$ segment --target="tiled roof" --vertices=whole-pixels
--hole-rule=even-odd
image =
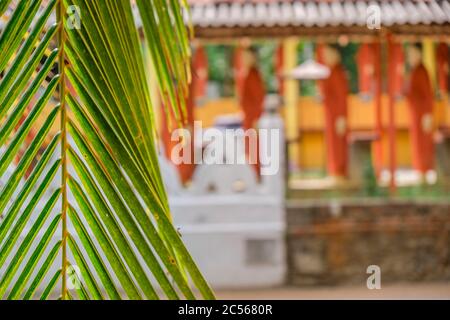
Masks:
[[[450,23],[450,0],[420,0],[416,1],[390,0],[325,0],[321,1],[291,0],[194,0],[189,0],[192,22],[195,27],[205,28],[242,27],[283,27],[290,26],[317,27],[340,26],[365,26],[370,13],[369,6],[376,5],[380,10],[381,24],[386,27],[397,25],[442,25]]]
[[[306,34],[310,29],[323,29],[323,33],[329,33],[331,27],[338,27],[342,28],[355,26],[361,29],[366,29],[367,21],[371,11],[367,9],[371,6],[377,6],[380,10],[381,25],[388,27],[397,27],[401,28],[412,26],[420,28],[424,26],[435,26],[439,29],[430,29],[424,33],[431,34],[436,30],[441,33],[450,34],[450,0],[188,0],[190,7],[192,24],[197,30],[204,29],[208,32],[196,32],[196,36],[227,36],[231,34],[224,33],[223,29],[237,28],[241,29],[237,36],[247,32],[252,27],[257,29],[274,27],[288,29],[284,34],[288,36],[294,28],[297,34],[300,30]],[[0,30],[2,29],[12,9],[9,9],[0,21]],[[140,17],[135,9],[137,24],[141,24]],[[53,16],[49,19],[48,24],[55,23],[55,17]],[[266,35],[271,32],[266,31],[258,35]],[[423,33],[423,27],[419,33]]]

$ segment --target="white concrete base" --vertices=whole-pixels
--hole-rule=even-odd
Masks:
[[[284,211],[282,204],[273,198],[260,196],[235,196],[216,196],[193,198],[171,198],[171,208],[174,221],[185,243],[207,280],[214,289],[223,288],[263,287],[280,285],[284,283],[286,271],[284,235],[285,234]]]

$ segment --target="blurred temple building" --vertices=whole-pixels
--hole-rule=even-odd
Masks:
[[[233,256],[236,261],[243,261],[242,268],[249,262],[240,255],[258,256],[258,262],[245,277],[247,285],[255,285],[261,275],[255,269],[266,270],[266,283],[277,284],[277,272],[285,271],[288,284],[310,285],[365,282],[368,265],[379,265],[386,281],[449,280],[450,275],[450,140],[449,70],[450,1],[432,1],[275,0],[189,0],[195,37],[192,42],[192,66],[193,82],[188,107],[193,120],[201,120],[203,127],[255,128],[263,112],[263,95],[278,94],[282,102],[278,112],[284,122],[286,159],[284,181],[286,185],[285,215],[282,225],[286,234],[286,269],[279,268],[278,236],[270,240],[279,216],[278,210],[274,211],[275,220],[260,220],[248,203],[227,209],[219,219],[226,226],[231,218],[243,245]],[[195,189],[197,182],[196,168],[193,164],[189,169],[178,168],[182,182]],[[275,221],[270,232],[261,230],[255,235],[251,225],[262,221]],[[223,176],[234,176],[232,170],[215,178],[219,184]],[[225,230],[220,228],[210,232],[217,238]],[[217,243],[231,243],[229,234]],[[215,187],[205,193],[222,194]],[[238,203],[242,198],[237,197],[229,201]],[[239,195],[243,189],[238,188],[233,192]],[[270,259],[271,251],[277,262]]]
[[[288,140],[290,179],[292,188],[306,189],[336,185],[336,179],[321,180],[296,178],[319,177],[330,173],[330,162],[337,161],[326,141],[332,123],[327,120],[324,104],[327,94],[322,91],[328,80],[296,80],[288,77],[289,72],[300,63],[312,58],[323,64],[325,47],[331,44],[340,54],[340,63],[347,79],[347,91],[345,125],[349,151],[343,165],[350,168],[346,173],[355,180],[362,179],[361,173],[369,165],[373,166],[374,173],[381,184],[402,185],[420,184],[424,180],[435,183],[437,174],[448,175],[447,155],[450,118],[448,110],[449,19],[450,5],[447,1],[237,1],[191,0],[191,16],[196,38],[193,53],[194,81],[196,75],[202,89],[196,91],[195,118],[209,126],[221,115],[238,113],[242,108],[242,86],[246,76],[245,50],[256,47],[259,56],[258,67],[268,92],[278,93],[283,97],[284,105],[281,111],[285,119]],[[431,90],[430,111],[434,151],[420,153],[417,146],[431,139],[419,140],[410,117],[415,113],[408,100],[416,90],[410,86],[414,68],[408,60],[408,48],[417,43],[421,44],[421,62],[425,67],[425,83],[430,82]],[[421,159],[429,154],[432,159]]]

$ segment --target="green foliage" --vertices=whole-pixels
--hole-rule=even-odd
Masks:
[[[358,73],[357,66],[356,55],[358,48],[358,44],[351,42],[345,46],[341,47],[342,63],[346,71],[347,71],[349,84],[349,89],[350,93],[359,93],[358,86]]]
[[[304,62],[308,59],[315,59],[313,48],[313,43],[309,41],[302,41],[298,43],[297,52],[297,63],[300,64]],[[314,96],[318,95],[317,81],[313,80],[300,80],[300,96]]]
[[[382,193],[378,185],[377,179],[373,164],[372,165],[372,161],[369,156],[364,162],[363,169],[363,191],[365,196],[374,197],[380,196],[383,194]]]
[[[275,59],[277,44],[273,42],[265,42],[257,43],[256,47],[258,48],[259,60],[259,66],[263,79],[265,83],[267,93],[277,93],[278,86],[277,84],[277,80],[275,76]]]
[[[217,85],[218,93],[220,97],[226,97],[234,95],[234,85],[233,62],[233,47],[228,45],[218,45],[213,44],[209,45],[205,45],[205,49],[208,61],[208,81],[209,81]]]
[[[129,0],[22,0],[16,1],[0,0],[0,13],[7,22],[0,36],[0,75],[0,146],[3,150],[0,155],[0,213],[0,297],[10,299],[46,299],[50,297],[65,299],[135,299],[183,298],[194,299],[197,291],[202,298],[212,299],[214,295],[189,254],[172,222],[159,168],[156,150],[154,119],[141,49],[141,36],[135,22],[133,10],[138,10],[164,104],[172,106],[178,119],[182,118],[184,100],[189,79],[189,41],[182,15],[183,4],[170,0],[137,0],[135,9]],[[69,22],[75,12],[66,10],[75,5],[81,14],[80,29]],[[56,24],[52,26],[49,20],[53,13],[56,17]],[[57,64],[58,75],[50,73]],[[43,125],[36,125],[43,118]]]

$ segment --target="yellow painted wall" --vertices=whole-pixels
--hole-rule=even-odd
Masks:
[[[323,107],[320,101],[314,97],[300,97],[298,104],[298,117],[300,132],[300,147],[299,164],[302,169],[318,169],[325,168],[325,149],[323,131],[324,122]],[[402,99],[396,103],[395,108],[396,112],[397,138],[397,160],[398,166],[411,166],[410,147],[408,130],[409,116],[406,99]],[[375,107],[373,101],[363,101],[356,95],[349,96],[349,125],[352,130],[372,130],[375,126]],[[236,114],[240,112],[238,101],[234,98],[226,98],[207,102],[203,106],[195,108],[195,118],[202,121],[204,126],[211,126],[217,116],[225,114]],[[436,101],[435,106],[435,117],[437,122],[443,122],[450,126],[450,108],[442,101]],[[388,123],[388,99],[385,95],[383,98],[383,127],[387,129]],[[387,136],[383,136],[383,148],[384,164],[387,165],[389,152]]]
[[[325,168],[326,155],[325,150],[324,140],[324,136],[322,131],[303,132],[300,141],[300,167],[303,168],[315,168],[313,169]]]

